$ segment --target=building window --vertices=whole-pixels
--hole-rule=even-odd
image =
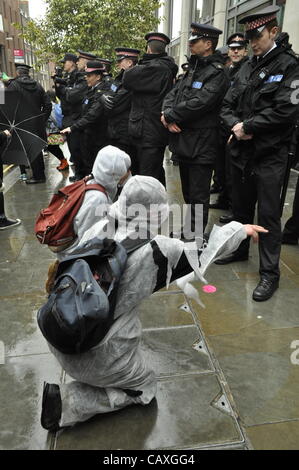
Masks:
[[[245,25],[240,25],[239,22],[241,19],[248,15],[253,14],[269,6],[277,4],[277,5],[281,6],[281,10],[278,15],[278,22],[280,26],[282,26],[284,17],[284,13],[286,0],[269,0],[256,7],[256,2],[253,0],[230,0],[229,3],[228,15],[227,26],[226,39],[237,30],[245,32]],[[242,14],[238,14],[239,6],[242,2]],[[244,11],[244,6],[248,7]]]
[[[203,0],[202,5],[202,20],[204,21],[214,16],[215,10],[215,0]]]
[[[172,0],[171,10],[172,18],[171,34],[171,38],[174,39],[179,37],[181,33],[181,26],[182,6],[182,0]]]
[[[203,0],[196,0],[195,3],[195,22],[199,23],[201,18],[202,18]]]

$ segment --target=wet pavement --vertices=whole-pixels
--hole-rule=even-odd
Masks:
[[[299,449],[299,365],[291,363],[291,355],[299,360],[299,356],[291,347],[297,339],[299,348],[299,247],[283,247],[281,261],[282,276],[281,287],[270,301],[262,304],[254,303],[251,298],[252,292],[258,281],[257,247],[252,247],[250,261],[226,266],[211,266],[206,278],[219,289],[215,294],[200,293],[205,309],[187,300],[182,292],[176,290],[162,291],[143,302],[140,310],[144,331],[142,348],[158,377],[158,391],[156,399],[147,407],[135,406],[107,415],[97,416],[88,422],[57,434],[48,434],[40,425],[41,398],[43,381],[61,383],[70,380],[50,353],[36,323],[36,312],[46,299],[44,285],[49,263],[55,258],[48,249],[37,242],[33,232],[34,221],[39,210],[47,205],[54,190],[69,181],[54,169],[58,164],[54,157],[46,157],[49,177],[46,184],[28,186],[18,181],[19,170],[15,169],[5,176],[6,213],[10,217],[20,217],[23,224],[13,230],[0,233],[0,439],[0,449],[225,449]],[[178,169],[167,162],[168,187],[171,203],[182,203]],[[290,216],[297,174],[293,172],[283,220]],[[223,211],[211,211],[210,228]],[[5,358],[1,356],[4,344]]]

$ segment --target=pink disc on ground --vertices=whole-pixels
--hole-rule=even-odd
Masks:
[[[214,293],[218,290],[217,289],[215,286],[209,285],[205,285],[207,286],[203,286],[203,291],[206,293]]]

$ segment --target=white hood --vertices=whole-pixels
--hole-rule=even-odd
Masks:
[[[129,170],[131,166],[131,160],[128,154],[116,147],[112,146],[107,146],[100,150],[96,158],[92,171],[95,182],[104,186],[111,200],[113,201],[116,195],[118,182]],[[90,184],[95,183],[92,180]]]

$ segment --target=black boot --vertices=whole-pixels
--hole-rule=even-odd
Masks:
[[[265,301],[270,299],[278,288],[279,286],[279,281],[277,280],[271,280],[266,278],[262,278],[253,293],[253,300],[260,302]]]
[[[62,409],[62,405],[60,391],[59,386],[55,384],[49,384],[45,382],[44,387],[42,401],[41,424],[43,428],[49,431],[55,432],[61,429],[59,422],[61,418]]]

